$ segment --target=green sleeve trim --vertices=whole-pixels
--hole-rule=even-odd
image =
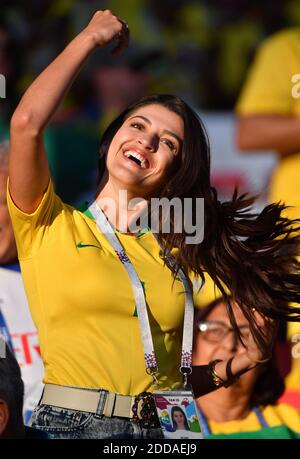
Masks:
[[[84,215],[85,215],[93,220],[94,220],[94,218],[89,209],[87,208],[84,212],[83,210]]]

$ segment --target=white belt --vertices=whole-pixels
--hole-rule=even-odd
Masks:
[[[56,406],[61,408],[87,412],[112,417],[111,416],[132,418],[132,407],[135,397],[131,396],[127,396],[107,391],[102,389],[97,391],[89,390],[81,388],[76,388],[65,386],[50,384],[46,384],[44,390],[40,403],[41,404]],[[99,402],[102,397],[103,401],[102,407],[99,411]]]

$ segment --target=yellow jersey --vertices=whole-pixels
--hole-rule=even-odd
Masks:
[[[300,73],[300,28],[289,28],[274,35],[263,42],[256,56],[236,107],[237,114],[244,115],[274,114],[300,117],[300,97],[293,97],[293,87],[292,76]],[[300,190],[299,185],[300,163],[300,150],[299,153],[289,156],[281,157],[271,180],[269,198],[271,202],[282,201],[291,206],[296,206],[296,209],[289,209],[288,214],[289,218],[300,218]]]
[[[300,28],[296,27],[280,31],[264,41],[258,51],[239,99],[236,108],[237,114],[244,115],[276,114],[296,117],[300,117],[300,94],[295,85],[299,78],[292,82],[293,75],[300,75]],[[271,178],[269,193],[269,202],[275,202],[281,201],[291,207],[285,211],[285,215],[290,218],[300,218],[300,148],[299,153],[279,158],[279,162],[275,169]],[[294,361],[295,371],[288,377],[288,386],[300,388],[300,367],[299,362]],[[290,338],[295,335],[300,333],[299,323],[289,323],[288,333]]]
[[[32,316],[38,330],[41,352],[45,368],[44,383],[85,387],[102,388],[122,394],[134,395],[147,390],[153,390],[151,377],[146,373],[141,336],[132,287],[127,272],[104,235],[99,231],[93,218],[67,205],[56,195],[51,182],[39,206],[33,214],[27,214],[18,209],[8,193],[7,200],[15,234],[22,274]],[[159,256],[160,248],[151,230],[138,236],[127,235],[118,232],[118,236],[143,285],[145,294],[154,347],[156,353],[162,390],[173,389],[181,380],[179,369],[185,299],[183,282],[177,277],[173,285],[172,273]],[[196,294],[194,299],[196,306],[200,296]]]

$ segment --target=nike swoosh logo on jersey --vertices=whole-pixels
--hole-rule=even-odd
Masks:
[[[85,244],[81,241],[75,245],[77,246],[75,247],[80,248],[92,247],[96,248],[101,249],[103,248],[101,246],[97,246],[92,244]]]

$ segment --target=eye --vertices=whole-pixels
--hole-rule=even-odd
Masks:
[[[140,123],[136,122],[134,122],[129,125],[132,127],[140,130],[144,129],[144,125]]]
[[[166,144],[172,152],[177,152],[177,150],[176,146],[171,140],[167,139],[162,139],[162,142]]]
[[[206,333],[207,337],[213,340],[218,340],[222,338],[223,338],[224,334],[224,329],[221,327],[216,327],[209,329]]]

